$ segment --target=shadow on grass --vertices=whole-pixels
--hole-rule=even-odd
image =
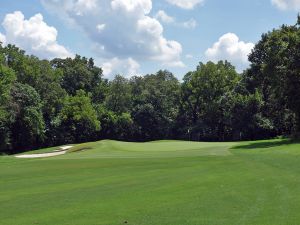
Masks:
[[[246,145],[240,145],[232,147],[231,149],[249,149],[266,148],[277,147],[290,144],[295,144],[300,143],[300,140],[286,139],[277,140],[279,139],[276,140],[260,141],[244,144]]]
[[[77,146],[73,147],[70,151],[67,152],[71,153],[80,152],[93,149],[92,147],[86,146]]]

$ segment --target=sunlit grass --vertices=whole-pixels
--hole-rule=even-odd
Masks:
[[[39,159],[17,159],[12,156],[0,157],[0,225],[30,225],[35,224],[48,225],[52,224],[67,225],[99,225],[127,224],[142,225],[247,225],[298,225],[300,220],[300,143],[287,140],[277,140],[235,143],[207,143],[168,141],[141,143],[131,143],[111,141],[106,141],[75,145],[67,154],[55,157]]]

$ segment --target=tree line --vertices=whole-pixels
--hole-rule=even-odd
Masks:
[[[41,60],[12,45],[0,46],[0,152],[13,153],[35,148],[103,139],[114,139],[128,141],[145,141],[161,139],[177,139],[199,141],[217,141],[250,140],[274,137],[280,135],[299,135],[300,131],[300,16],[295,25],[284,25],[263,35],[249,56],[250,66],[242,73],[238,73],[233,65],[227,61],[200,63],[195,70],[187,73],[181,83],[171,72],[164,70],[142,76],[135,76],[129,79],[117,74],[113,80],[103,78],[102,69],[96,66],[93,60],[77,55],[73,58],[46,60]]]

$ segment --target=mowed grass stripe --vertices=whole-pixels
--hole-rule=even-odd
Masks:
[[[300,148],[299,143],[289,142],[282,144],[284,140],[279,141],[232,143],[194,143],[184,142],[185,150],[179,151],[177,141],[145,143],[145,149],[141,143],[121,143],[110,141],[82,144],[92,147],[81,152],[69,153],[63,156],[41,159],[15,159],[11,157],[0,157],[0,203],[2,207],[0,213],[1,225],[58,224],[83,225],[87,224],[98,225],[123,224],[152,225],[156,224],[179,225],[188,224],[192,225],[205,224],[238,225],[242,224],[251,225],[295,225],[299,224],[300,196],[299,154]],[[221,147],[232,154],[211,156],[210,154],[194,155],[196,144],[200,151],[213,151],[214,144],[219,153]],[[276,143],[271,146],[261,145],[249,149],[249,145],[260,143]],[[165,145],[169,143],[168,158],[164,149],[160,149],[159,144]],[[156,157],[149,157],[148,153],[152,148],[154,143]],[[172,156],[178,152],[183,152],[187,155]],[[126,154],[133,154],[137,157],[128,158]],[[111,146],[111,156],[109,156]]]

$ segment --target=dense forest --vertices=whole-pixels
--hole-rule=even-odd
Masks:
[[[195,70],[187,73],[181,82],[171,73],[165,70],[143,76],[134,76],[128,80],[119,74],[112,80],[104,79],[100,68],[95,65],[93,60],[78,55],[74,58],[46,60],[41,60],[34,56],[30,56],[14,45],[0,46],[0,152],[12,153],[40,147],[107,139],[113,139],[129,141],[146,141],[160,139],[174,139],[202,141],[223,141],[261,139],[284,135],[298,136],[300,132],[300,16],[296,24],[290,26],[284,25],[263,35],[249,56],[250,67],[241,74],[227,61],[200,63]]]

